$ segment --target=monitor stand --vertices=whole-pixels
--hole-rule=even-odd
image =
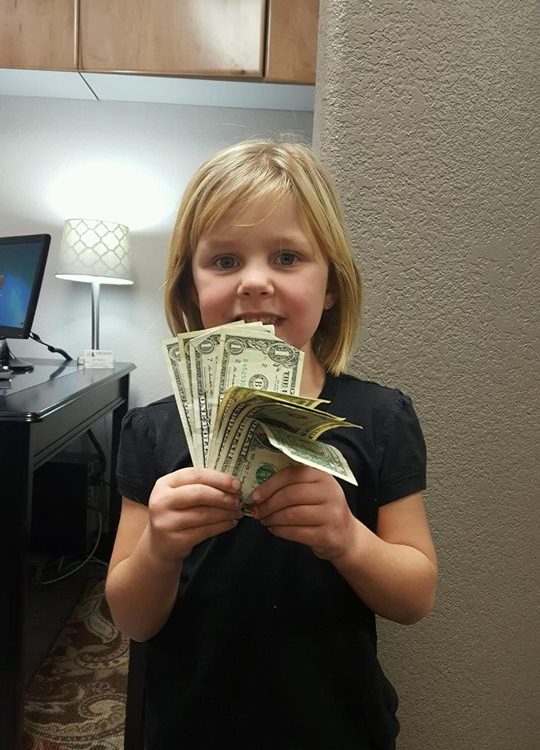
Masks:
[[[8,368],[15,372],[29,372],[34,369],[32,365],[16,358],[10,350],[5,338],[0,338],[0,367]]]

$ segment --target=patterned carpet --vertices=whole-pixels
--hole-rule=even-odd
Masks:
[[[121,635],[112,623],[103,594],[103,581],[93,581],[88,584],[77,606],[30,683],[26,695],[23,750],[122,750],[123,738],[129,640]]]

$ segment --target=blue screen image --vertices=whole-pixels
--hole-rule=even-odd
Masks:
[[[0,259],[0,325],[18,328],[23,326],[27,313],[33,283],[39,258],[38,244],[24,247],[20,245],[3,246]]]

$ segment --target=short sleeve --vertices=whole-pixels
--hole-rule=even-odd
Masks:
[[[397,390],[396,398],[391,405],[385,421],[380,448],[379,477],[380,497],[379,501],[381,505],[425,489],[426,485],[426,447],[421,428],[410,398]]]
[[[148,505],[149,496],[158,477],[154,466],[155,446],[156,442],[154,433],[147,419],[144,408],[135,408],[125,415],[122,424],[117,464],[117,487],[121,495]]]

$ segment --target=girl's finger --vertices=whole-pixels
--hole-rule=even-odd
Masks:
[[[188,467],[171,473],[162,478],[169,486],[174,488],[189,485],[200,484],[210,486],[232,494],[238,492],[240,488],[240,482],[233,476],[213,469],[196,467]]]
[[[316,511],[315,506],[307,506],[303,504],[302,506],[295,505],[291,505],[264,515],[260,512],[257,517],[263,525],[268,527],[281,526],[301,526],[306,527],[319,526],[321,522]]]
[[[229,510],[236,510],[240,507],[239,496],[207,485],[195,484],[182,486],[175,488],[169,488],[164,492],[151,497],[149,507],[155,509],[183,512],[191,508],[211,507]]]
[[[231,510],[202,506],[200,507],[191,509],[175,514],[173,518],[167,520],[168,529],[169,533],[175,534],[194,529],[207,527],[222,523],[227,524],[237,521],[241,518],[241,513],[239,509]]]
[[[239,496],[207,485],[199,485],[201,484],[182,487],[175,490],[171,498],[170,507],[182,509],[193,507],[208,506],[213,506],[219,508],[239,508]]]
[[[320,480],[320,472],[305,465],[295,464],[282,469],[265,482],[257,487],[248,498],[248,502],[257,504],[263,502],[279,491],[287,486],[303,483],[312,483]]]
[[[313,509],[321,504],[321,499],[318,493],[314,491],[313,484],[300,483],[298,484],[288,484],[277,490],[270,496],[266,499],[262,498],[258,502],[253,504],[252,511],[254,517],[261,520],[277,512],[289,509],[309,508]],[[295,516],[300,512],[305,513],[296,509]]]

